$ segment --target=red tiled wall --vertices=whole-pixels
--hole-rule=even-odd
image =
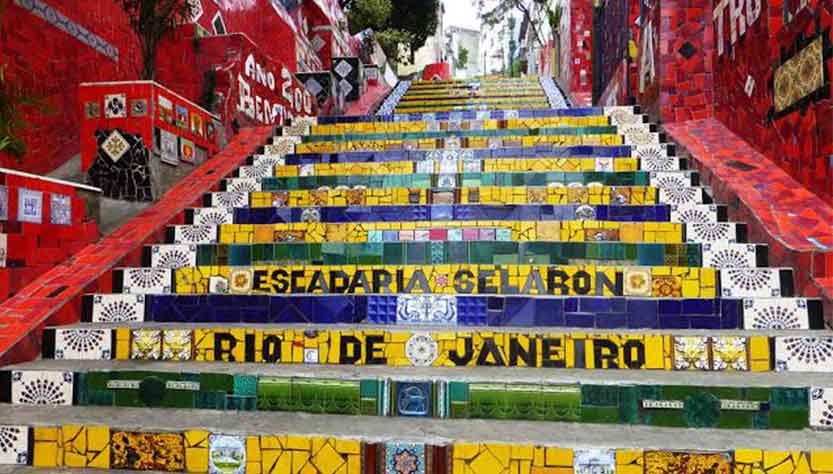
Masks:
[[[642,106],[645,112],[655,119],[660,116],[660,78],[662,74],[660,47],[662,41],[660,7],[659,2],[654,2],[653,8],[647,9],[643,19],[639,36],[637,63],[637,77],[634,85],[638,104]],[[641,80],[641,76],[647,76],[648,67],[643,67],[648,51],[648,45],[647,41],[651,41],[653,46],[654,75],[652,79]],[[646,39],[649,24],[652,32],[652,39]]]
[[[586,0],[572,0],[570,17],[571,43],[571,54],[572,60],[569,67],[572,69],[569,93],[576,105],[589,105],[592,100],[592,40],[593,2]]]

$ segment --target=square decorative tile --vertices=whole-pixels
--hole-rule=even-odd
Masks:
[[[130,358],[134,360],[160,360],[162,353],[162,330],[157,330],[140,329],[131,331],[131,345]]]
[[[676,205],[681,206],[703,203],[703,192],[700,187],[659,187],[659,203]]]
[[[445,295],[397,295],[397,324],[438,325],[449,325],[453,326],[457,324],[457,302],[455,296]]]
[[[180,105],[175,105],[175,120],[176,126],[184,130],[188,130],[189,124],[189,113],[188,109],[184,106]]]
[[[702,266],[705,267],[726,269],[735,268],[753,268],[757,266],[757,248],[755,245],[747,244],[727,243],[721,242],[719,243],[706,243],[702,244]]]
[[[71,197],[67,195],[57,194],[50,194],[50,221],[52,224],[63,225],[70,225],[72,222],[72,208]]]
[[[0,186],[0,220],[7,220],[9,217],[9,205],[8,188],[5,186]]]
[[[197,253],[197,249],[195,245],[183,244],[159,244],[151,246],[151,267],[156,268],[175,269],[196,266]]]
[[[595,171],[600,172],[614,172],[614,159],[610,157],[596,157],[595,160]]]
[[[144,322],[145,306],[145,300],[144,295],[122,294],[102,294],[93,296],[93,302],[91,322],[97,323]]]
[[[744,329],[769,330],[787,330],[791,329],[800,330],[810,329],[807,301],[802,298],[748,298],[743,301]]]
[[[112,331],[108,329],[93,329],[71,328],[65,329],[57,328],[55,331],[55,344],[54,359],[81,360],[110,360],[112,355]]]
[[[430,417],[432,414],[432,403],[433,399],[431,382],[394,382],[395,398],[395,411],[397,416],[416,417]]]
[[[193,351],[193,342],[192,331],[188,330],[167,330],[163,333],[161,360],[186,361],[191,360]]]
[[[697,204],[693,205],[678,206],[671,205],[670,220],[671,222],[691,224],[692,223],[714,223],[718,222],[718,218],[717,207],[713,205],[708,205]]]
[[[233,436],[217,434],[213,434],[209,436],[209,474],[246,474],[246,440],[244,436]]]
[[[210,225],[179,225],[174,227],[174,244],[204,244],[217,243],[217,236],[218,230],[216,226]]]
[[[260,191],[262,190],[261,181],[257,178],[235,178],[226,180],[226,192],[248,193]]]
[[[24,465],[28,464],[29,458],[29,427],[20,425],[0,425],[0,465]]]
[[[670,172],[650,172],[650,182],[652,186],[662,189],[674,189],[691,187],[691,178],[686,174],[682,172],[676,172],[672,171]]]
[[[426,465],[426,447],[422,444],[417,444],[394,442],[384,444],[385,458],[385,470],[382,474],[426,474],[427,470]]]
[[[227,192],[215,192],[211,193],[211,206],[218,208],[238,208],[247,207],[249,203],[249,195],[245,192],[235,192],[229,191]]]
[[[710,370],[711,366],[709,360],[709,338],[697,336],[682,336],[680,337],[674,337],[674,365],[676,370]]]
[[[687,242],[693,243],[724,242],[732,243],[737,241],[737,224],[733,223],[719,222],[702,222],[698,223],[686,224],[686,236]]]
[[[662,144],[661,145],[639,146],[633,147],[632,156],[640,159],[640,169],[644,171],[652,171],[659,172],[680,170],[680,161],[678,157],[674,156],[669,156],[667,150],[666,145]]]
[[[21,222],[38,223],[42,223],[43,205],[43,192],[31,190],[24,188],[18,188],[18,213],[17,220]]]
[[[16,371],[12,372],[11,403],[21,405],[39,405],[54,406],[59,405],[68,406],[73,404],[73,388],[74,380],[72,372],[37,370]]]
[[[84,112],[85,118],[92,119],[96,119],[100,117],[100,111],[101,107],[99,102],[97,101],[88,101],[84,103]]]
[[[195,208],[193,211],[193,224],[203,226],[215,226],[225,224],[234,224],[234,210],[226,208]]]
[[[812,388],[810,395],[810,427],[829,430],[833,430],[833,388],[828,387],[824,388]]]
[[[627,296],[651,296],[653,287],[652,280],[652,275],[649,269],[634,267],[636,268],[626,268],[624,272],[624,294]]]
[[[111,469],[171,471],[183,471],[185,467],[186,453],[183,435],[179,433],[150,433],[146,432],[138,433],[131,432],[113,431],[111,435]]]
[[[110,94],[104,96],[105,118],[127,118],[127,102],[125,94]]]
[[[711,337],[712,359],[712,370],[721,371],[748,371],[748,365],[747,341],[745,337]]]
[[[304,364],[319,364],[319,349],[315,348],[304,348]]]
[[[818,372],[833,373],[833,336],[816,336],[798,337],[780,336],[775,338],[775,371]]]
[[[181,161],[191,164],[196,164],[196,150],[193,141],[184,138],[180,138],[179,141],[180,148],[180,152],[179,157]]]
[[[130,143],[127,140],[118,130],[113,130],[101,144],[101,149],[115,164],[128,152],[131,147]]]
[[[721,293],[723,297],[734,297],[751,298],[755,297],[764,298],[781,296],[780,279],[780,273],[778,268],[732,268],[720,270],[720,277]]]
[[[435,169],[435,161],[426,159],[426,160],[417,161],[416,164],[416,170],[415,170],[417,174],[433,174]]]
[[[159,136],[160,143],[160,160],[164,163],[176,166],[179,162],[179,145],[177,136],[165,130],[159,129],[160,137]]]
[[[134,99],[130,101],[130,116],[135,118],[139,118],[147,116],[148,110],[148,104],[147,99]]]
[[[573,456],[574,462],[574,474],[615,474],[616,462],[614,450],[596,449],[576,449]]]

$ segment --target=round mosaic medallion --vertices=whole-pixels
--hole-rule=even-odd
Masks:
[[[410,362],[415,366],[430,366],[436,359],[438,355],[438,344],[428,334],[415,334],[406,342],[405,352]]]

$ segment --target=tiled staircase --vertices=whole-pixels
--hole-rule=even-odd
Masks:
[[[833,474],[833,406],[833,335],[825,329],[820,302],[794,294],[792,269],[769,267],[767,247],[747,241],[745,224],[733,222],[664,139],[634,108],[570,109],[549,79],[509,79],[476,83],[400,83],[375,116],[295,120],[186,217],[187,224],[169,227],[166,241],[145,247],[142,267],[113,270],[113,293],[85,296],[81,324],[46,329],[41,360],[6,368],[0,379],[0,435],[0,463],[56,467],[235,473],[348,474],[776,473]]]

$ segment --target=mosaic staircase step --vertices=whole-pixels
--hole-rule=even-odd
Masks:
[[[186,368],[189,362],[210,362],[280,364],[382,365],[401,367],[458,367],[491,366],[517,370],[529,367],[556,369],[578,369],[745,372],[830,372],[833,368],[833,338],[828,331],[769,330],[764,333],[715,330],[676,330],[670,333],[651,330],[634,330],[565,332],[556,328],[493,328],[486,332],[465,328],[434,328],[429,332],[423,327],[402,327],[339,325],[335,324],[298,326],[262,324],[254,328],[247,324],[215,326],[204,324],[105,324],[63,326],[44,338],[43,358],[121,360],[162,360],[181,363]],[[73,351],[67,344],[77,340],[88,341],[89,350]]]
[[[638,223],[599,221],[502,222],[490,221],[424,221],[420,222],[362,223],[306,223],[259,225],[176,225],[167,228],[165,242],[171,244],[265,244],[283,242],[407,242],[411,241],[452,242],[484,240],[523,242],[535,241],[550,242],[618,242],[641,243],[745,243],[747,239],[746,225],[732,222],[690,224],[649,222]]]
[[[333,134],[314,134],[303,136],[300,143],[333,142],[351,142],[412,140],[462,138],[541,136],[599,135],[620,134],[620,128],[616,126],[604,125],[602,126],[548,126],[537,128],[519,128],[511,129],[507,128],[478,130],[458,130],[452,131],[444,130],[416,132],[376,132]],[[648,126],[644,130],[651,130]]]
[[[433,204],[427,205],[346,206],[294,208],[283,207],[243,208],[194,208],[186,211],[185,223],[198,225],[306,223],[391,222],[475,220],[516,221],[528,220],[543,221],[564,221],[585,220],[629,222],[715,223],[728,221],[728,214],[726,205],[690,205],[686,206],[658,205],[630,206],[608,205],[559,205],[537,204],[518,205],[460,204]]]
[[[367,115],[363,116],[327,116],[315,118],[315,123],[320,125],[346,123],[390,122],[467,120],[486,120],[490,119],[503,120],[517,118],[573,117],[595,116],[604,115],[609,116],[612,123],[616,124],[639,123],[648,122],[648,117],[642,113],[638,106],[619,106],[615,107],[592,107],[560,108],[544,110],[519,109],[501,110],[460,110],[424,113]],[[294,122],[289,120],[290,125]]]
[[[225,468],[255,473],[291,473],[294,458],[306,474],[358,474],[377,471],[378,466],[425,466],[426,471],[442,474],[502,473],[501,466],[518,466],[518,472],[590,472],[601,469],[625,473],[682,472],[690,474],[729,473],[738,465],[741,470],[771,472],[773,466],[784,466],[799,474],[827,474],[832,464],[828,434],[810,431],[700,429],[697,441],[678,436],[679,429],[648,426],[599,425],[590,430],[577,430],[571,423],[518,421],[509,426],[502,421],[420,419],[416,417],[356,417],[348,415],[331,415],[203,410],[172,411],[109,407],[19,407],[1,411],[0,422],[6,425],[14,458],[41,468],[80,468],[220,472],[215,463]],[[783,452],[785,434],[800,449]],[[490,440],[486,442],[465,441],[474,439]]]
[[[485,367],[440,373],[422,368],[392,370],[386,367],[358,367],[351,374],[332,366],[322,366],[311,372],[308,366],[292,366],[240,364],[231,372],[224,363],[200,363],[200,372],[183,372],[180,365],[168,362],[100,361],[45,360],[11,367],[0,372],[0,402],[29,406],[38,393],[30,389],[34,382],[59,381],[66,397],[43,400],[46,405],[232,410],[267,412],[293,412],[394,417],[424,417],[458,419],[554,421],[698,428],[799,430],[809,428],[825,428],[812,394],[830,381],[816,375],[763,373],[741,378],[732,374],[692,377],[684,381],[665,373],[645,377],[639,372],[629,372],[614,383],[591,372],[565,374],[537,369],[508,373]],[[534,379],[527,372],[536,372]]]
[[[526,129],[557,126],[562,127],[610,126],[610,118],[604,115],[578,117],[562,116],[539,118],[528,117],[524,118],[494,119],[467,119],[425,120],[402,122],[379,122],[316,124],[310,126],[309,135],[340,135],[350,133],[380,133],[403,132],[442,131],[453,132],[463,130],[487,130]],[[642,123],[646,126],[650,131],[650,124]]]
[[[602,242],[523,242],[497,241],[495,236],[483,235],[492,239],[482,241],[386,242],[351,243],[329,242],[318,243],[286,242],[267,244],[154,244],[143,248],[142,266],[176,268],[188,266],[212,266],[287,265],[357,265],[362,264],[385,265],[427,265],[450,264],[518,265],[522,264],[559,265],[623,264],[645,266],[664,266],[722,268],[751,268],[768,266],[767,245],[743,244],[669,244]]]
[[[235,294],[191,295],[172,295],[173,276],[167,269],[118,269],[114,274],[113,294],[84,295],[81,312],[81,321],[98,323],[127,322],[188,323],[315,323],[415,325],[434,326],[561,327],[607,329],[737,329],[759,330],[824,329],[822,306],[819,300],[800,298],[682,298],[662,299],[638,297],[585,297],[426,295],[265,295],[242,298]]]

